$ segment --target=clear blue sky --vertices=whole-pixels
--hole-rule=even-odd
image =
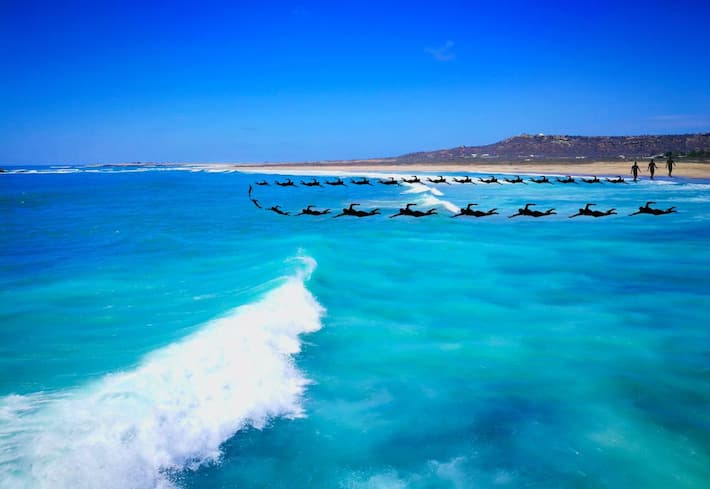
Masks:
[[[288,3],[236,2],[52,2],[0,0],[0,163],[32,164],[140,161],[296,161],[384,156],[463,145],[484,144],[521,133],[611,135],[710,131],[710,2],[673,1],[632,4],[623,2],[456,2],[298,2]]]

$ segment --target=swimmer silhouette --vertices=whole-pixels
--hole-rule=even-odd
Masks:
[[[645,206],[639,207],[639,210],[629,215],[631,216],[639,214],[643,214],[660,215],[673,213],[678,212],[675,210],[675,206],[669,208],[665,210],[659,209],[650,208],[650,204],[654,204],[657,202],[651,201],[646,202]]]
[[[380,179],[379,182],[380,184],[387,185],[399,185],[399,182],[392,177],[389,177],[389,180],[384,180]]]
[[[611,183],[618,184],[627,184],[627,183],[621,176],[617,176],[617,178],[616,179],[612,179],[606,178],[606,181]]]
[[[272,206],[272,207],[267,210],[269,210],[281,215],[288,216],[289,214],[290,213],[286,211],[282,211],[280,208],[280,205],[275,205],[277,206]]]
[[[411,206],[418,205],[415,203],[408,203],[404,208],[400,208],[398,213],[397,213],[388,217],[393,218],[402,215],[404,215],[418,218],[424,216],[436,214],[436,209],[432,208],[425,212],[415,210],[411,210]]]
[[[412,184],[417,183],[421,183],[421,180],[416,176],[412,176],[412,178],[410,179],[402,178],[402,181],[406,183]]]
[[[330,181],[326,180],[325,183],[332,186],[346,186],[343,180],[339,177],[336,177],[338,178],[334,181]]]
[[[478,180],[483,183],[490,184],[497,183],[495,184],[500,184],[496,177],[492,176],[488,179],[483,179],[479,177]]]
[[[650,171],[651,178],[653,181],[655,173],[655,169],[659,167],[657,165],[654,160],[655,159],[651,159],[649,164],[648,167],[649,172]]]
[[[521,183],[526,184],[520,176],[516,176],[516,178],[515,179],[511,179],[505,178],[504,179],[506,182],[514,184]]]
[[[584,208],[580,208],[578,212],[568,218],[573,218],[579,216],[590,216],[595,218],[617,214],[615,208],[610,209],[606,211],[599,211],[590,209],[591,206],[597,205],[593,203],[587,203]]]
[[[357,203],[351,203],[348,208],[344,208],[340,214],[333,216],[336,218],[347,215],[347,216],[351,216],[360,218],[370,216],[377,214],[380,214],[379,209],[377,208],[370,211],[360,211],[353,208],[357,206],[361,205]]]
[[[428,181],[432,183],[444,183],[449,184],[449,183],[443,176],[439,175],[436,179],[427,178],[427,182]]]
[[[465,184],[469,183],[471,184],[475,184],[472,179],[468,176],[464,177],[466,178],[460,179],[453,177],[453,181],[457,183]]]
[[[631,168],[631,173],[633,176],[633,181],[637,181],[638,173],[640,169],[636,160],[634,162]]]
[[[470,208],[473,206],[477,206],[477,203],[469,203],[466,208],[460,208],[460,212],[450,217],[455,218],[463,215],[468,216],[472,216],[478,218],[491,215],[498,214],[497,209],[495,208],[488,211],[479,211]]]
[[[330,209],[326,209],[322,211],[314,210],[312,209],[313,205],[309,205],[301,211],[298,215],[297,213],[296,216],[305,215],[303,214],[317,216],[327,214],[330,212]]]
[[[316,186],[321,187],[321,185],[320,183],[316,178],[312,178],[312,181],[310,182],[305,182],[301,180],[301,184],[305,186],[311,187],[315,187]]]
[[[363,177],[362,177],[360,181],[351,179],[351,183],[355,184],[356,185],[371,185],[370,181],[367,178]]]
[[[531,181],[538,184],[542,184],[546,183],[551,184],[551,183],[547,178],[546,176],[541,176],[540,178],[536,180],[535,178],[530,178],[530,182]]]
[[[262,207],[256,199],[252,198],[250,200],[252,201],[257,208],[262,209]]]
[[[261,181],[255,182],[256,185],[261,186],[267,186],[270,184],[265,180]]]
[[[601,179],[600,181],[597,176],[593,176],[595,177],[592,179],[588,179],[582,178],[582,181],[589,184],[600,183],[601,183]]]
[[[524,208],[519,208],[517,213],[508,217],[511,218],[522,215],[536,218],[549,215],[556,214],[554,207],[543,212],[529,209],[530,205],[531,206],[537,205],[534,203],[527,203]]]
[[[555,179],[559,182],[565,184],[574,183],[576,184],[577,183],[574,178],[568,175],[565,179],[561,179],[558,177]]]
[[[252,186],[250,183],[248,190],[248,196],[251,198],[253,190]]]
[[[291,186],[295,186],[295,183],[289,178],[284,182],[275,181],[276,184],[283,187]]]

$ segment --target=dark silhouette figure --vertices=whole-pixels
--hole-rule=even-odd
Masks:
[[[380,184],[385,185],[399,185],[399,182],[392,177],[389,177],[389,180],[384,180],[380,179],[379,182]]]
[[[356,185],[371,185],[370,181],[367,178],[363,177],[362,177],[360,181],[351,179],[351,183],[355,184]]]
[[[305,215],[303,214],[317,216],[327,214],[330,212],[330,209],[326,209],[321,211],[312,209],[313,205],[309,205],[301,211],[298,215],[297,213],[296,216]]]
[[[504,178],[505,181],[509,183],[516,184],[520,183],[525,184],[526,184],[520,176],[516,176],[515,179],[512,179]]]
[[[255,182],[256,185],[261,186],[268,186],[269,184],[266,180],[262,180],[264,181]]]
[[[410,179],[402,178],[402,181],[406,183],[413,184],[417,183],[421,183],[421,180],[416,176],[412,176],[412,178]]]
[[[677,165],[676,164],[672,158],[672,157],[669,156],[666,162],[666,166],[668,170],[668,176],[671,177],[672,177],[673,166]]]
[[[493,183],[497,184],[501,184],[495,176],[491,176],[490,178],[486,179],[478,178],[479,181],[483,183],[489,184],[493,184]]]
[[[579,216],[589,216],[597,218],[600,217],[617,214],[615,208],[610,209],[606,211],[599,211],[590,209],[591,206],[597,205],[593,203],[587,203],[584,208],[580,208],[577,213],[568,218],[573,218]]]
[[[312,187],[321,187],[321,185],[319,181],[315,178],[314,179],[313,177],[311,182],[305,182],[301,180],[301,184],[305,186]]]
[[[543,184],[548,183],[546,184],[551,184],[551,183],[546,176],[542,176],[538,179],[532,178],[529,180],[531,181],[538,184]]]
[[[269,210],[272,211],[280,215],[288,216],[289,214],[289,212],[281,210],[279,205],[275,205],[277,206],[273,206],[267,210]]]
[[[262,207],[256,199],[252,198],[250,199],[257,208],[262,209]]]
[[[370,211],[360,211],[353,208],[361,204],[353,203],[347,208],[344,208],[340,214],[333,216],[336,218],[343,216],[351,216],[360,218],[380,214],[379,209],[377,208]]]
[[[634,163],[632,167],[631,168],[631,173],[633,176],[633,181],[635,182],[637,181],[638,173],[640,169],[640,168],[637,163],[637,161],[634,161]]]
[[[290,178],[283,182],[275,181],[276,184],[283,187],[294,186],[295,186],[295,184]]]
[[[470,207],[479,205],[475,203],[469,203],[466,208],[460,208],[460,212],[450,217],[455,218],[463,215],[466,216],[470,216],[478,218],[491,215],[498,214],[497,209],[495,208],[488,211],[483,211],[475,210]]]
[[[654,159],[651,159],[649,165],[648,164],[648,169],[650,173],[651,178],[653,181],[654,177],[656,168],[658,168],[657,164],[655,163]]]
[[[639,214],[643,214],[660,215],[673,213],[677,212],[674,206],[664,210],[662,209],[655,209],[650,207],[651,204],[655,204],[657,202],[649,201],[643,206],[638,208],[639,210],[629,215],[631,216]]]
[[[338,178],[334,181],[332,181],[326,180],[325,183],[332,186],[346,186],[343,180],[339,177],[336,177]]]
[[[606,178],[606,181],[610,183],[617,184],[627,184],[627,183],[621,176],[617,176],[617,178],[613,179]]]
[[[250,183],[248,190],[248,196],[251,198],[253,190],[252,186]]]
[[[464,184],[474,184],[473,180],[468,176],[465,177],[461,179],[454,177],[453,176],[453,181],[457,183]]]
[[[439,175],[436,179],[427,178],[427,182],[428,181],[432,183],[441,183],[450,184],[447,181],[443,176]]]
[[[600,183],[601,183],[601,180],[596,176],[594,176],[593,179],[588,179],[582,178],[582,181],[589,184]]]
[[[423,216],[432,215],[437,213],[435,208],[430,209],[425,212],[410,209],[411,207],[417,205],[416,203],[408,203],[404,208],[400,208],[398,213],[397,213],[388,217],[393,218],[402,215],[414,217],[418,218]]]
[[[564,184],[568,184],[573,183],[577,184],[577,183],[574,178],[568,175],[565,179],[561,179],[558,177],[555,179],[559,182]]]
[[[543,212],[541,211],[532,210],[528,207],[537,205],[533,203],[527,203],[524,208],[519,208],[517,213],[508,217],[511,218],[522,215],[536,218],[549,215],[556,214],[554,207]]]

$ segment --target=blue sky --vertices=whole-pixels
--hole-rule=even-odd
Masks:
[[[153,2],[44,2],[0,0],[0,164],[31,164],[142,161],[298,161],[376,157],[463,145],[484,144],[522,133],[611,135],[710,131],[710,3],[674,1],[637,4],[599,1],[579,4],[543,2],[348,2]]]

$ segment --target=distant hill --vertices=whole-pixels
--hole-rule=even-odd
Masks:
[[[587,160],[645,158],[670,153],[706,157],[710,156],[710,133],[703,134],[623,136],[601,136],[527,135],[515,136],[493,144],[478,146],[462,146],[455,148],[425,152],[410,153],[396,158],[397,162],[433,162],[470,160],[529,161],[563,159],[574,159]]]

